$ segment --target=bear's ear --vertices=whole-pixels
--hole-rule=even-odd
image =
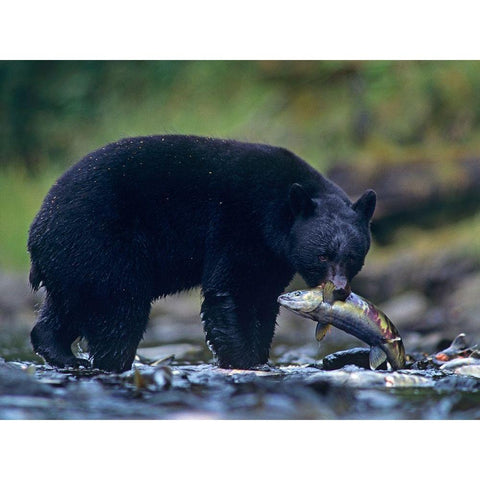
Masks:
[[[368,223],[371,219],[375,210],[376,202],[376,193],[372,190],[367,190],[352,206],[353,210],[364,217]]]
[[[289,196],[290,206],[292,211],[295,216],[301,215],[303,216],[307,216],[313,213],[314,207],[314,203],[308,194],[300,184],[295,183],[290,186]]]

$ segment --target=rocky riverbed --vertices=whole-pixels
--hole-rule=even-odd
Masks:
[[[108,374],[98,371],[80,370],[57,370],[50,367],[29,362],[0,362],[0,419],[7,419],[445,419],[480,419],[480,368],[456,372],[433,367],[408,369],[395,372],[369,370],[351,365],[335,370],[324,370],[321,363],[299,364],[277,364],[269,369],[254,371],[220,369],[209,363],[177,362],[167,359],[153,366],[136,361],[132,370],[121,374]]]
[[[480,419],[480,376],[477,359],[472,360],[476,367],[469,369],[468,361],[445,369],[445,362],[436,361],[434,353],[447,347],[454,337],[448,337],[448,330],[413,331],[401,317],[419,315],[425,305],[411,294],[398,298],[389,307],[404,326],[402,333],[408,356],[406,369],[395,372],[383,370],[373,371],[353,365],[332,365],[332,353],[344,349],[365,347],[360,341],[339,331],[332,331],[320,345],[313,339],[314,323],[281,311],[277,334],[272,348],[271,367],[256,371],[226,370],[215,366],[203,340],[203,334],[198,314],[201,299],[198,292],[159,301],[153,307],[151,325],[138,351],[138,358],[131,370],[122,374],[112,374],[84,369],[60,370],[49,367],[31,351],[28,336],[41,294],[31,294],[23,276],[2,280],[16,291],[17,295],[4,293],[0,298],[4,305],[0,336],[0,419]],[[464,337],[467,344],[473,346],[474,338],[468,334]]]

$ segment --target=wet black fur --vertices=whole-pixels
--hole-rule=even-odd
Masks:
[[[343,191],[289,151],[272,146],[189,136],[172,135],[128,138],[106,146],[88,155],[73,166],[52,186],[31,226],[28,244],[31,260],[30,280],[33,288],[45,287],[47,295],[31,337],[34,350],[55,366],[87,364],[73,356],[70,346],[79,335],[88,340],[94,367],[111,371],[122,371],[130,368],[139,342],[145,330],[152,300],[200,285],[203,291],[202,317],[207,340],[222,366],[247,368],[267,362],[278,310],[277,299],[298,270],[312,287],[334,274],[350,279],[360,270],[369,247],[369,221],[375,206],[375,194],[368,191],[354,206]]]

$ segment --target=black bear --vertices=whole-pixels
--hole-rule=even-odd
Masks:
[[[311,287],[332,279],[340,291],[348,291],[348,283],[360,270],[370,245],[369,223],[375,207],[376,195],[370,190],[353,204],[342,189],[288,150],[268,145],[182,135],[129,137],[108,145],[86,156],[62,175],[51,188],[30,228],[28,246],[31,257],[30,281],[33,288],[46,287],[46,298],[31,334],[32,348],[49,363],[61,367],[91,364],[72,355],[71,344],[79,336],[88,340],[93,367],[109,371],[123,371],[130,368],[147,324],[151,303],[154,299],[201,285],[204,298],[201,313],[207,343],[221,367],[250,368],[267,363],[278,310],[277,298],[289,283],[295,272],[299,272]]]

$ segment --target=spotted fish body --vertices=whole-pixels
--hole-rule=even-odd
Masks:
[[[370,357],[370,365],[373,370],[387,359],[393,370],[401,369],[405,364],[405,352],[402,340],[396,328],[386,315],[375,307],[371,302],[352,292],[344,301],[336,300],[334,296],[334,286],[328,281],[326,285],[307,290],[300,290],[282,295],[278,298],[279,303],[288,309],[300,315],[318,322],[316,332],[316,336],[319,341],[324,337],[331,325],[358,338],[371,346]]]

